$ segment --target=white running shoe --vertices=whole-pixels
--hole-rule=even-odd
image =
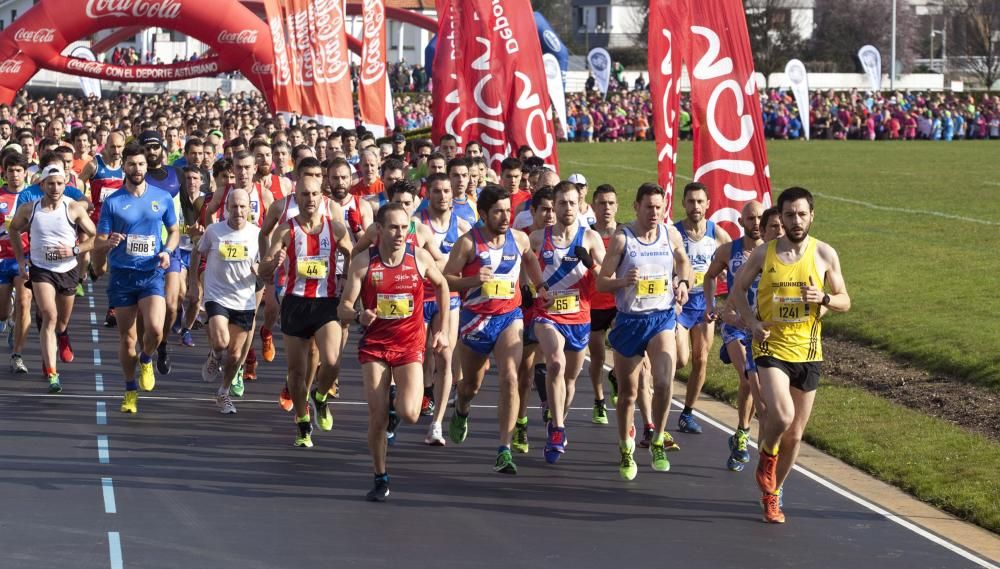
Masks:
[[[445,446],[446,442],[442,434],[442,424],[434,422],[430,426],[427,434],[424,440],[425,444],[432,446]]]
[[[221,371],[221,361],[214,351],[210,351],[202,370],[202,378],[204,382],[214,382],[218,381]]]
[[[237,410],[228,392],[217,396],[216,399],[217,405],[221,414],[236,414]]]

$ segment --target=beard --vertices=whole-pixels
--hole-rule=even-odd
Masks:
[[[790,241],[797,244],[802,242],[808,237],[811,224],[802,228],[802,232],[800,236],[795,236],[789,228],[785,228],[785,237]]]

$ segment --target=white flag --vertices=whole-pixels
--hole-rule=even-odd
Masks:
[[[99,79],[86,77],[80,77],[81,87],[86,98],[87,97],[95,96],[100,100],[102,93]],[[72,57],[88,61],[96,61],[95,55],[89,47],[81,45],[73,49],[69,55]]]
[[[589,66],[595,78],[597,86],[603,96],[606,96],[609,86],[611,67],[611,60],[610,55],[605,48],[594,48],[589,53],[587,57]]]
[[[542,57],[547,83],[548,90],[551,102],[555,109],[564,137],[568,131],[566,102],[561,69],[558,61],[556,57],[549,53],[545,53]]]
[[[877,48],[871,45],[865,45],[859,49],[858,56],[869,79],[873,92],[880,92],[882,75],[881,64],[881,55]]]
[[[806,69],[803,63],[797,59],[792,59],[786,65],[785,72],[791,85],[791,89],[795,99],[805,139],[809,140],[810,136],[809,117],[810,119],[810,107],[808,91],[808,78]]]

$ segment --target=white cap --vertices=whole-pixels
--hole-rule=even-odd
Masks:
[[[570,183],[582,185],[587,185],[586,179],[583,175],[578,173],[574,173],[569,176],[568,180]]]
[[[43,169],[38,180],[42,181],[53,175],[59,175],[66,179],[66,175],[62,166],[55,164],[51,164]]]

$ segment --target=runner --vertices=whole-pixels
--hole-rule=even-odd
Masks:
[[[97,242],[95,246],[95,258],[99,267],[105,266],[105,256],[110,275],[108,290],[109,306],[116,309],[120,342],[119,356],[125,379],[125,390],[121,412],[137,413],[138,387],[150,392],[155,386],[152,355],[162,341],[165,314],[164,273],[170,266],[170,258],[179,241],[179,233],[172,198],[167,192],[148,185],[145,179],[147,163],[143,147],[134,143],[123,150],[125,186],[105,199],[97,228]],[[138,315],[142,316],[144,329],[141,349],[136,352],[136,323]],[[162,229],[165,225],[168,231],[167,240],[163,240]],[[139,368],[138,383],[135,378],[137,363]]]
[[[436,353],[424,366],[424,391],[420,414],[433,416],[424,442],[429,445],[443,446],[445,442],[442,429],[447,399],[451,392],[453,380],[458,364],[452,357],[457,340],[460,299],[457,293],[451,293],[447,311],[441,310],[441,305],[431,297],[436,287],[429,281],[425,281],[423,314],[425,323],[433,330],[448,329],[447,346]],[[452,206],[453,201],[451,179],[443,174],[434,174],[428,178],[428,208],[419,214],[418,220],[432,231],[431,243],[446,259],[459,237],[471,230],[471,224],[459,216]],[[427,344],[433,350],[434,333],[428,332]],[[441,320],[448,321],[445,326]]]
[[[379,176],[379,169],[380,161],[377,152],[373,150],[365,150],[360,153],[359,161],[357,165],[359,177],[359,182],[350,188],[350,193],[368,200],[373,201],[377,204],[379,196],[386,188]]]
[[[687,300],[677,318],[677,368],[683,368],[690,359],[692,367],[686,385],[685,405],[678,419],[678,430],[685,433],[702,434],[702,428],[693,415],[693,410],[705,381],[708,358],[714,339],[714,320],[706,318],[704,286],[705,273],[717,249],[731,242],[729,234],[704,217],[710,205],[706,186],[698,182],[691,182],[684,187],[683,202],[687,217],[675,223],[675,227],[682,236],[685,250],[692,267],[694,278]]]
[[[732,325],[724,320],[721,331],[724,346],[722,353],[735,368],[739,381],[737,400],[738,422],[735,434],[729,438],[730,455],[727,461],[727,468],[733,471],[741,471],[750,458],[748,447],[750,422],[753,416],[754,403],[759,401],[759,389],[756,371],[752,358],[747,352],[750,347],[750,335],[744,325]],[[722,313],[730,311],[727,305],[716,310],[715,300],[716,280],[725,270],[728,286],[731,291],[735,276],[753,250],[763,242],[761,238],[761,215],[764,207],[755,200],[747,203],[743,208],[739,222],[744,231],[744,236],[727,246],[722,246],[705,273],[705,320],[712,321],[722,317]],[[748,302],[752,307],[755,301],[756,287],[755,282],[748,292]]]
[[[180,296],[188,300],[189,270],[196,237],[199,239],[204,229],[199,222],[200,213],[204,204],[205,196],[201,189],[203,185],[203,169],[193,166],[186,166],[182,169],[184,182],[181,191],[174,198],[174,205],[177,216],[180,236],[177,249],[171,259],[172,266],[176,263],[179,268],[180,283]],[[180,343],[186,347],[195,347],[190,328],[187,324],[188,319],[179,309],[178,314],[179,323],[174,324],[174,332],[180,334]],[[200,283],[197,277],[193,280],[195,285],[194,292],[196,301],[192,304],[186,300],[183,305],[184,309],[198,315],[201,294]],[[195,266],[197,271],[200,266],[200,261]]]
[[[27,374],[28,370],[24,363],[22,355],[26,338],[30,328],[32,292],[26,285],[27,279],[21,276],[19,266],[10,237],[9,228],[15,216],[19,194],[25,189],[28,161],[20,154],[15,153],[6,157],[3,162],[4,178],[8,181],[0,192],[0,322],[8,322],[13,308],[13,322],[8,324],[8,336],[11,346],[10,371],[15,374]],[[21,250],[28,250],[28,235],[25,231],[21,237]]]
[[[537,253],[545,286],[550,292],[551,298],[549,302],[536,301],[533,323],[535,336],[545,357],[547,399],[552,418],[547,427],[548,436],[544,451],[545,460],[553,465],[565,451],[566,444],[565,421],[575,393],[575,384],[584,362],[584,353],[590,334],[590,300],[596,272],[604,258],[605,250],[600,234],[590,229],[582,227],[577,222],[580,192],[575,184],[567,181],[558,183],[554,189],[556,221],[554,226],[534,231],[530,237],[531,248]]]
[[[761,395],[767,411],[759,442],[760,454],[755,477],[762,492],[761,502],[764,522],[783,523],[785,518],[780,505],[779,491],[795,463],[802,435],[810,416],[820,376],[822,357],[820,307],[837,312],[847,312],[851,305],[837,253],[830,245],[809,237],[809,230],[814,219],[813,195],[803,188],[793,187],[782,191],[777,201],[786,235],[756,249],[738,273],[732,294],[736,308],[753,333],[753,353],[761,385]],[[746,294],[759,274],[757,308],[750,308]],[[823,286],[829,287],[829,293],[824,292]]]
[[[653,470],[668,471],[670,467],[665,451],[676,444],[665,431],[676,364],[676,342],[674,335],[676,320],[675,303],[682,305],[687,301],[691,265],[684,253],[682,239],[674,227],[663,223],[666,202],[664,189],[653,183],[644,183],[637,189],[635,204],[636,218],[613,236],[598,281],[598,291],[614,292],[618,313],[608,339],[614,351],[614,366],[618,384],[617,421],[621,459],[619,472],[623,479],[632,481],[638,472],[634,457],[635,442],[634,409],[644,355],[650,359],[653,390],[652,417],[655,431],[650,447]]]
[[[450,296],[447,284],[430,255],[414,246],[409,237],[409,214],[402,205],[393,203],[380,208],[376,221],[378,244],[352,258],[343,297],[339,306],[341,321],[355,320],[366,328],[358,347],[369,414],[368,442],[374,469],[374,488],[366,495],[369,501],[383,501],[389,497],[389,479],[386,462],[387,440],[384,434],[388,429],[390,412],[407,423],[414,423],[419,419],[423,377],[424,342],[438,355],[448,348],[450,318],[437,318],[433,324],[430,341],[425,340],[423,307],[425,298],[424,282],[430,282],[435,289],[438,306],[446,306]],[[397,396],[390,402],[390,386],[394,382]],[[354,307],[360,292],[362,311],[355,311]]]
[[[30,286],[41,317],[41,339],[43,372],[47,379],[49,393],[59,393],[62,389],[56,363],[57,347],[60,359],[65,362],[72,362],[73,354],[66,329],[72,312],[78,276],[77,256],[93,247],[95,229],[84,204],[64,197],[63,191],[67,177],[61,166],[49,164],[42,172],[40,177],[45,193],[41,199],[19,209],[9,227],[10,243],[17,261],[21,278],[30,280]],[[22,232],[29,232],[30,264],[23,248]],[[77,246],[78,233],[81,241]]]
[[[266,280],[271,278],[277,266],[284,264],[289,275],[281,308],[281,328],[284,336],[288,373],[287,384],[291,395],[298,432],[294,443],[296,447],[313,447],[309,399],[316,408],[316,420],[322,430],[331,431],[333,424],[332,412],[327,405],[328,393],[335,379],[334,366],[339,359],[341,350],[341,324],[337,321],[336,301],[337,281],[335,267],[338,253],[350,255],[350,240],[343,224],[329,215],[321,181],[311,177],[302,177],[294,195],[300,213],[277,228],[261,270]],[[312,388],[312,370],[310,351],[314,337],[319,353],[320,367],[315,376],[316,387]]]
[[[256,307],[257,273],[259,258],[258,243],[260,228],[246,222],[250,211],[249,195],[243,190],[237,189],[230,192],[226,204],[226,220],[214,223],[207,228],[192,256],[192,261],[199,264],[201,257],[206,257],[206,268],[204,274],[204,301],[208,317],[208,333],[211,349],[201,373],[205,381],[219,380],[216,400],[220,413],[233,415],[237,411],[230,396],[230,390],[243,359],[247,337],[252,335]],[[197,302],[196,282],[191,282],[189,288],[192,301]],[[189,279],[197,282],[197,274],[191,273]]]
[[[80,175],[81,184],[89,185],[90,198],[94,208],[91,212],[91,218],[94,223],[98,222],[102,205],[105,199],[124,185],[125,174],[122,168],[122,154],[125,144],[125,137],[121,132],[115,131],[109,134],[106,142],[100,153],[95,155],[93,160],[85,165]],[[109,308],[105,320],[105,327],[113,327],[117,324],[113,310]],[[87,253],[82,261],[84,265],[89,267],[91,254]],[[92,278],[95,273],[90,270]]]
[[[617,313],[614,294],[606,292],[596,292],[596,282],[595,291],[592,295],[590,312],[591,326],[589,345],[590,366],[589,371],[595,398],[592,419],[593,424],[608,424],[607,411],[603,383],[604,367],[606,360],[606,351],[605,344],[607,333],[611,326]],[[617,192],[611,184],[599,185],[593,195],[593,208],[596,221],[592,227],[600,236],[605,248],[618,228],[616,218],[618,207]],[[617,387],[612,382],[612,405],[617,405]]]
[[[292,182],[288,179],[272,173],[272,149],[264,139],[256,139],[251,144],[251,149],[257,169],[254,175],[255,182],[261,185],[263,190],[271,193],[273,203],[283,200],[285,196],[292,194],[294,190]],[[264,323],[261,327],[262,349],[263,360],[270,363],[275,358],[276,352],[271,331],[279,315],[279,307],[278,298],[274,289],[274,282],[266,282],[263,296],[264,308]],[[268,217],[265,212],[264,217],[266,222]],[[315,165],[319,167],[318,160]]]
[[[452,441],[459,444],[467,438],[471,403],[481,387],[489,361],[489,355],[493,353],[498,369],[500,398],[498,408],[499,430],[499,445],[494,471],[508,474],[516,474],[517,470],[512,458],[510,448],[518,408],[517,365],[521,358],[521,338],[523,327],[519,278],[522,263],[543,304],[548,301],[547,288],[544,284],[537,258],[532,252],[528,236],[511,230],[512,211],[509,191],[497,185],[486,185],[476,205],[482,222],[460,238],[451,252],[444,271],[450,287],[464,292],[460,321],[461,344],[458,351],[464,378],[458,385],[456,402],[449,429]]]

